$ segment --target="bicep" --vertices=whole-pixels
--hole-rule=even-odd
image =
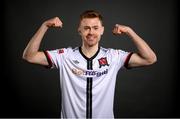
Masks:
[[[139,55],[137,53],[133,53],[129,61],[128,66],[130,68],[136,67],[140,67],[149,65],[149,64],[146,59],[143,58]]]
[[[33,54],[32,58],[28,61],[31,63],[36,64],[47,66],[49,65],[49,64],[46,57],[44,52],[38,52],[34,54]]]

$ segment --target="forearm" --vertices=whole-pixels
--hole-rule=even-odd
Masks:
[[[146,42],[140,37],[130,28],[129,27],[127,34],[132,40],[137,48],[138,52],[138,55],[144,59],[150,62],[154,62],[155,59],[156,61],[156,55],[155,54]]]
[[[23,58],[26,59],[30,58],[38,52],[39,50],[40,45],[44,35],[46,32],[48,28],[44,23],[43,23],[36,33],[35,34],[31,39],[25,49],[23,53]]]

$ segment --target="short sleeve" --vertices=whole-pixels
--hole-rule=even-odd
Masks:
[[[114,52],[115,52],[117,57],[115,58],[117,58],[117,62],[118,64],[117,65],[119,70],[121,67],[126,67],[124,68],[129,69],[128,66],[129,61],[131,56],[132,56],[133,53],[132,52],[128,52],[121,50],[114,50]]]
[[[130,67],[128,67],[129,61],[133,53],[134,52],[130,52],[130,54],[129,52],[126,58],[124,63],[124,67],[127,69],[130,69]]]
[[[61,48],[63,49],[50,50],[44,51],[44,53],[47,59],[49,66],[48,64],[47,68],[59,68],[63,63],[65,59],[65,57],[67,54],[67,49],[65,48]]]

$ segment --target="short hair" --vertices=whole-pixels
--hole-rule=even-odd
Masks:
[[[81,21],[85,18],[99,18],[100,21],[103,26],[103,18],[101,14],[97,11],[93,10],[87,10],[80,15],[80,20],[79,25]]]

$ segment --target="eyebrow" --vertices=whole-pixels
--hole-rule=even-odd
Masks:
[[[89,28],[91,26],[84,26],[84,28],[88,28],[87,27]],[[91,27],[100,27],[97,25],[93,26]]]

